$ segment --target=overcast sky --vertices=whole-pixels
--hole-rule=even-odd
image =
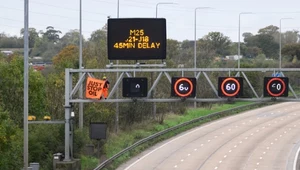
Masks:
[[[197,10],[197,39],[202,37],[213,31],[218,31],[229,37],[234,42],[238,42],[239,14],[242,12],[251,12],[254,14],[241,14],[241,34],[244,32],[250,32],[256,34],[259,29],[270,25],[274,25],[279,27],[281,18],[294,18],[281,20],[282,32],[289,30],[300,30],[300,0],[287,0],[283,1],[275,0],[183,0],[119,0],[119,17],[122,18],[146,17],[147,18],[156,16],[156,6],[158,3],[171,2],[177,4],[159,4],[157,12],[159,18],[166,18],[167,22],[167,38],[181,41],[194,39],[194,12],[196,7],[210,7],[213,9],[201,9]],[[56,29],[65,33],[73,29],[79,29],[79,0],[53,0],[49,1],[41,0],[29,0],[29,27],[33,27],[37,29],[45,31],[47,26],[52,26]],[[92,32],[103,27],[107,21],[107,16],[117,17],[117,4],[118,0],[82,0],[82,31],[85,38],[89,38]],[[0,32],[4,32],[10,35],[15,35],[20,36],[20,30],[24,25],[24,0],[0,0]]]

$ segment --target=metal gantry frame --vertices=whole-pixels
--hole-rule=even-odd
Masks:
[[[73,138],[73,134],[71,132],[71,115],[72,105],[76,103],[112,102],[116,102],[120,103],[129,102],[135,102],[139,101],[144,102],[183,102],[181,101],[190,102],[218,102],[227,101],[229,98],[222,98],[218,96],[218,92],[217,85],[213,83],[207,73],[210,72],[225,72],[229,77],[232,72],[240,73],[250,88],[253,93],[254,98],[235,98],[234,101],[242,101],[265,102],[277,100],[278,101],[300,101],[300,100],[294,91],[291,84],[289,84],[289,90],[293,95],[293,97],[283,98],[265,98],[257,93],[247,76],[246,72],[270,72],[270,78],[272,73],[279,72],[283,77],[285,72],[300,72],[300,68],[281,68],[280,71],[276,68],[203,68],[123,68],[125,69],[120,68],[116,69],[66,69],[65,72],[65,143],[65,156],[64,161],[69,161],[73,158],[70,149],[72,146],[71,142]],[[203,76],[207,81],[211,89],[216,96],[212,98],[200,98],[196,96],[195,98],[152,98],[151,93],[156,87],[164,75],[171,85],[171,81],[172,77],[169,73],[177,73],[177,77],[181,76],[183,77],[188,73],[188,75],[195,75],[198,87],[202,83],[198,81],[200,76]],[[96,100],[81,98],[77,96],[80,87],[84,85],[87,76],[94,77],[94,73],[119,73],[120,76],[117,79],[110,90],[110,93],[107,100]],[[137,73],[152,73],[154,72],[158,73],[157,76],[152,85],[148,90],[147,97],[141,98],[113,98],[113,97],[122,81],[123,77],[135,77]],[[73,74],[80,74],[79,78],[77,82],[73,82]]]

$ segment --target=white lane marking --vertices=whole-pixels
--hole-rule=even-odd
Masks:
[[[263,154],[266,154],[266,152],[263,152]]]
[[[195,148],[194,151],[197,151],[197,148]]]
[[[218,169],[218,167],[215,167],[215,169]]]
[[[215,138],[219,137],[217,136],[213,137]]]
[[[188,154],[189,157],[191,154]]]
[[[209,143],[211,140],[208,140]]]
[[[233,118],[240,116],[238,115],[236,116],[230,117],[217,121],[211,123],[207,125],[202,126],[199,128],[193,130],[178,137],[173,139],[166,143],[162,145],[157,148],[156,148],[145,155],[137,160],[131,164],[126,168],[123,170],[127,170],[129,169],[136,164],[142,160],[146,157],[160,149],[176,140],[180,139],[195,132],[199,130],[213,125],[225,120],[229,120]],[[203,144],[200,145],[203,146]]]
[[[181,159],[181,162],[185,161],[183,160],[185,159]]]
[[[257,162],[257,165],[259,165],[259,162]]]
[[[222,163],[222,159],[221,161],[218,162],[221,163]]]
[[[265,148],[268,150],[271,148],[269,147]]]
[[[245,140],[249,139],[247,138],[249,137],[245,137]]]
[[[175,165],[174,168],[177,168],[177,165]]]
[[[275,142],[276,141],[279,139],[275,138]]]
[[[222,132],[222,136],[224,133],[225,132]]]
[[[242,141],[238,142],[241,143],[242,143]]]
[[[229,150],[229,153],[233,151],[231,150]]]
[[[228,157],[226,156],[228,155],[224,155],[224,158]]]
[[[271,146],[272,145],[275,143],[271,142]]]
[[[258,158],[261,159],[262,159],[262,157]]]
[[[236,145],[233,147],[236,148],[238,146]]]
[[[293,164],[293,170],[296,170],[296,167],[299,154],[300,150],[300,147],[299,147],[296,154]]]

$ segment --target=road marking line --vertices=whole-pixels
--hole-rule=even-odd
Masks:
[[[294,165],[293,168],[293,170],[296,170],[297,167],[296,167],[299,154],[300,150],[300,147],[299,147],[296,154],[293,165]]]

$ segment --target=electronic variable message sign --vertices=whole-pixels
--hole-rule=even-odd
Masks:
[[[171,96],[178,97],[195,97],[196,95],[196,78],[182,77],[172,77],[171,88]]]
[[[223,97],[238,97],[242,95],[243,91],[243,78],[241,77],[219,77],[218,80],[218,96]]]
[[[288,95],[288,91],[289,81],[288,77],[264,77],[264,97],[287,97]]]
[[[162,18],[109,18],[108,21],[108,33],[107,37],[108,53],[108,60],[139,60],[162,59],[166,59],[166,20]]]
[[[146,77],[129,77],[127,78],[123,78],[122,83],[123,81],[123,97],[147,97],[147,95],[148,85],[147,87],[148,82]]]

